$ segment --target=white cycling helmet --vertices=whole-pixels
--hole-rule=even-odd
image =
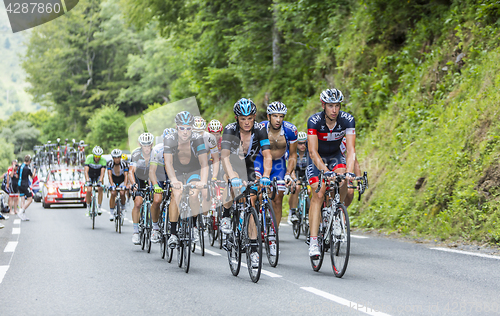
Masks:
[[[79,144],[82,145],[84,145],[84,140],[80,140]]]
[[[197,131],[201,131],[205,130],[207,126],[206,122],[205,118],[204,120],[201,116],[195,116],[194,118],[194,122],[193,129]]]
[[[138,140],[141,146],[149,146],[153,145],[154,139],[154,135],[150,133],[144,133],[139,136]]]
[[[323,104],[328,103],[339,103],[343,102],[343,95],[341,91],[336,89],[325,89],[320,95],[320,99]]]
[[[221,122],[215,119],[213,120],[211,120],[208,126],[208,131],[211,132],[221,132],[223,130],[223,126],[222,126]]]
[[[287,113],[287,108],[285,104],[279,101],[275,101],[268,105],[267,112],[267,114],[282,114],[286,115]]]
[[[304,132],[299,132],[298,134],[297,141],[301,142],[306,141],[307,141],[307,134]]]
[[[111,153],[112,158],[117,158],[121,157],[122,153],[123,152],[119,149],[114,149]]]
[[[95,146],[92,151],[93,155],[97,156],[101,156],[103,153],[103,151],[101,147],[99,146]]]

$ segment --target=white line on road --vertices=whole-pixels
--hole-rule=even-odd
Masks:
[[[20,225],[21,221],[20,219],[15,219],[13,223],[13,224],[18,225]]]
[[[216,256],[220,256],[222,255],[218,253],[207,249],[205,249],[205,252],[211,255]]]
[[[4,252],[14,252],[17,246],[18,242],[16,241],[12,241],[8,242],[4,250]]]
[[[5,266],[0,266],[0,283],[2,283],[4,277],[9,267],[8,265],[3,265]]]
[[[351,237],[361,239],[365,239],[369,238],[369,237],[358,235],[351,235]]]
[[[290,224],[286,223],[281,223],[280,226],[288,226],[286,227],[291,226]]]
[[[12,234],[20,234],[20,229],[21,231],[20,227],[16,228],[14,227],[12,230]]]
[[[373,309],[368,307],[331,294],[317,289],[312,287],[302,287],[300,288],[309,292],[317,295],[337,303],[348,307],[351,309],[371,315],[376,316],[389,316],[388,314],[373,310]]]
[[[262,268],[261,273],[268,276],[272,278],[281,278],[282,276],[265,270],[263,269]],[[241,263],[242,266],[246,268],[248,268],[248,267],[245,263]]]
[[[448,252],[457,253],[468,255],[476,256],[481,257],[487,258],[500,260],[500,256],[489,255],[485,254],[469,252],[465,251],[456,250],[445,248],[441,248],[438,247],[434,248],[430,248],[430,249]]]

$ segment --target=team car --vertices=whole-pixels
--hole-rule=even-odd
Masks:
[[[44,208],[48,208],[52,205],[67,204],[81,204],[86,208],[86,200],[85,181],[84,170],[81,168],[71,168],[69,169],[56,169],[52,170],[48,173],[44,184],[42,188],[42,205]]]

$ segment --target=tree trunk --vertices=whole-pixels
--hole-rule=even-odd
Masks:
[[[280,33],[278,29],[277,23],[278,17],[278,5],[277,7],[278,2],[274,0],[273,5],[273,18],[272,39],[272,43],[273,65],[273,70],[278,71],[281,66],[280,41],[281,43]]]

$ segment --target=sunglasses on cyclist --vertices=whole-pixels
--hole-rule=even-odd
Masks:
[[[178,129],[182,131],[186,130],[187,131],[193,130],[192,129],[192,127],[186,127],[178,126]]]
[[[100,156],[94,155],[94,158],[100,159],[102,157],[99,155]]]
[[[296,144],[301,145],[306,145],[306,142],[299,142]]]

